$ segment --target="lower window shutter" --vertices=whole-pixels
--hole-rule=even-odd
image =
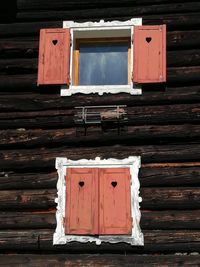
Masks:
[[[133,63],[134,68],[133,73],[133,82],[138,83],[160,83],[166,81],[166,25],[158,25],[154,26],[134,26],[133,47],[134,52]]]
[[[98,234],[98,170],[94,168],[68,168],[66,176],[66,199],[65,222],[65,234],[88,235],[86,234],[93,235]]]
[[[70,81],[70,29],[41,29],[40,32],[39,55],[38,68],[38,80],[37,85],[59,85],[64,84],[68,85]]]
[[[100,194],[100,206],[99,217],[100,215],[99,224],[99,234],[102,235],[106,234],[108,235],[131,234],[132,225],[131,208],[131,203],[130,180],[130,170],[127,168],[103,168],[99,170],[99,178],[100,188],[99,186]]]

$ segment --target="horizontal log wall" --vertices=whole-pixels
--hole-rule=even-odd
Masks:
[[[126,266],[198,266],[200,259],[200,189],[200,148],[199,144],[200,130],[199,122],[200,118],[200,1],[176,0],[172,2],[168,0],[120,0],[92,0],[55,1],[39,0],[8,0],[4,8],[0,12],[0,192],[0,260],[0,266]],[[55,86],[36,87],[39,39],[39,29],[44,28],[62,28],[62,20],[74,19],[78,21],[107,20],[126,20],[133,17],[142,17],[144,25],[167,24],[167,84],[143,86],[143,93],[139,96],[131,96],[127,94],[107,95],[75,95],[70,97],[60,97],[60,88]],[[141,204],[141,226],[145,239],[145,247],[134,247],[124,244],[109,245],[81,244],[75,243],[65,246],[53,246],[52,241],[56,223],[55,216],[56,206],[55,202],[57,177],[55,169],[55,158],[63,156],[71,159],[103,157],[123,158],[131,155],[142,155],[142,166],[139,173],[141,187],[140,194],[143,200]],[[102,132],[101,127],[94,126],[88,127],[86,136],[78,132],[74,124],[74,107],[82,105],[121,105],[127,105],[128,125],[123,133],[118,135],[117,131],[108,131]],[[5,257],[5,253],[12,253],[12,257]],[[74,253],[83,253],[80,255],[71,255]]]
[[[121,267],[122,261],[124,267],[135,266],[141,266],[160,267],[161,265],[178,267],[182,265],[189,266],[198,266],[200,258],[198,255],[192,255],[188,256],[182,255],[163,255],[158,257],[157,255],[152,256],[142,255],[134,255],[134,258],[130,255],[114,255],[110,254],[106,255],[88,255],[80,254],[77,260],[77,255],[70,255],[62,254],[58,255],[56,254],[48,255],[48,261],[46,255],[24,254],[26,255],[12,255],[12,257],[8,257],[6,260],[4,255],[0,256],[0,266],[5,267],[5,263],[7,267],[21,265],[19,266],[42,267],[47,266],[45,263],[49,264],[48,266],[52,266],[56,267],[65,266],[75,267],[90,266],[102,266],[117,267]]]

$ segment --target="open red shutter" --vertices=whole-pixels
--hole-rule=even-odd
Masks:
[[[63,84],[69,84],[70,60],[70,29],[41,29],[40,32],[39,56],[38,69],[38,85]]]
[[[106,234],[110,235],[114,234],[118,235],[119,234],[131,234],[132,225],[131,210],[131,204],[130,181],[130,170],[127,168],[104,168],[99,169],[100,195],[100,208],[99,215],[100,217],[99,234]]]
[[[86,234],[93,235],[98,234],[98,169],[92,168],[68,168],[66,178],[66,196],[65,229],[65,233],[67,234],[88,235]]]
[[[158,25],[154,26],[134,26],[134,34],[133,38],[134,42],[133,44],[134,54],[134,59],[133,81],[137,83],[157,83],[166,81],[166,25]]]

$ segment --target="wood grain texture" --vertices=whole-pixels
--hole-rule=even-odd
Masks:
[[[17,254],[7,258],[6,259],[5,255],[0,255],[0,266],[5,266],[10,267],[17,266],[24,267],[28,266],[33,267],[50,267],[48,266],[61,267],[67,266],[74,267],[83,267],[81,266],[89,267],[93,266],[97,267],[101,267],[105,266],[110,267],[121,267],[123,262],[123,267],[138,266],[147,266],[151,267],[170,266],[178,267],[179,266],[199,266],[200,256],[198,255],[136,255],[114,255],[110,254],[104,255],[100,255],[96,254],[92,255],[86,255],[82,254],[78,255],[54,254],[50,255],[28,254],[23,255]]]
[[[34,91],[29,93],[13,93],[9,94],[5,92],[1,94],[0,103],[0,111],[14,111],[38,111],[52,109],[66,109],[76,107],[78,102],[78,105],[101,105],[105,104],[105,102],[109,105],[124,105],[133,106],[160,105],[180,103],[198,103],[200,100],[200,85],[193,86],[189,86],[177,87],[166,87],[165,89],[155,91],[155,89],[151,88],[144,88],[142,94],[131,98],[129,94],[106,95],[100,96],[96,95],[75,95],[70,97],[70,101],[66,101],[66,97],[60,97],[59,93],[54,91],[50,94],[49,90],[45,90],[45,94],[41,94],[43,93]]]
[[[28,0],[18,0],[17,2],[17,6],[19,10],[32,10],[53,9],[57,8],[58,9],[78,9],[82,7],[95,7],[99,6],[103,7],[110,6],[112,7],[113,5],[118,6],[116,5],[122,6],[129,5],[133,4],[133,2],[129,0],[121,0],[119,3],[115,0],[103,0],[100,2],[97,0],[92,1],[90,0],[86,0],[82,1],[78,0],[70,1],[58,0],[55,4],[54,2],[50,2],[47,0],[43,0],[42,2],[38,0],[32,0],[34,1]],[[152,3],[152,0],[134,0],[134,5],[143,5],[147,4]],[[160,4],[169,3],[171,2],[168,0],[154,0],[154,3]],[[173,2],[179,2],[177,0]]]
[[[181,125],[163,125],[161,126],[157,125],[133,126],[129,126],[126,131],[119,136],[115,129],[115,132],[111,131],[103,132],[100,126],[87,127],[87,136],[77,134],[75,126],[74,128],[47,130],[36,129],[30,130],[23,129],[15,130],[14,129],[8,130],[0,130],[1,139],[0,142],[0,148],[21,148],[23,145],[23,148],[32,148],[41,146],[51,146],[68,144],[72,144],[76,145],[90,142],[94,142],[97,144],[101,144],[109,142],[114,142],[119,141],[124,143],[137,141],[149,143],[157,143],[158,139],[166,142],[172,140],[179,140],[177,141],[186,140],[190,141],[198,140],[200,135],[200,125],[185,124]]]
[[[97,155],[103,158],[125,158],[131,155],[141,155],[143,163],[149,163],[176,162],[183,162],[187,161],[194,162],[199,160],[200,154],[199,143],[184,144],[186,143],[179,144],[161,145],[143,145],[137,146],[129,145],[125,146],[119,145],[110,146],[92,147],[82,147],[80,151],[80,147],[70,147],[62,146],[58,148],[44,149],[46,148],[40,148],[28,150],[23,149],[17,150],[2,150],[0,156],[0,169],[4,171],[9,170],[13,170],[42,169],[54,169],[56,157],[67,157],[73,160],[76,160],[82,158],[86,158],[91,159],[96,157]]]
[[[112,18],[117,16],[124,17],[136,16],[140,17],[146,14],[157,14],[176,13],[177,9],[181,12],[195,12],[200,10],[200,6],[198,2],[187,2],[185,3],[174,3],[158,5],[154,4],[155,5],[136,6],[130,5],[127,7],[122,5],[118,7],[114,5],[112,7],[108,7],[104,6],[104,8],[100,8],[94,7],[89,9],[87,8],[76,10],[61,10],[58,12],[55,10],[46,10],[34,11],[34,10],[18,12],[17,15],[17,19],[26,20],[50,20],[59,19],[63,20],[67,18],[69,20],[78,18],[81,19],[85,19],[89,17],[94,19],[95,18],[108,18],[113,19]]]

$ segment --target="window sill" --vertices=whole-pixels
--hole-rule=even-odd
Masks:
[[[113,244],[115,243],[119,243],[123,242],[129,244],[133,246],[144,246],[144,238],[142,233],[135,237],[131,236],[125,236],[127,235],[121,236],[123,235],[116,236],[118,235],[112,236],[111,235],[103,236],[103,235],[98,237],[86,236],[66,235],[60,236],[59,234],[55,233],[53,238],[54,242],[53,243],[54,245],[58,245],[65,244],[71,242],[82,242],[80,243],[95,242],[97,246],[98,245],[101,245],[102,242],[108,242]]]
[[[61,96],[70,96],[74,94],[80,93],[85,94],[92,94],[96,93],[99,95],[101,95],[109,93],[113,94],[122,93],[128,93],[132,95],[140,95],[142,94],[142,90],[141,87],[137,86],[138,87],[134,88],[130,85],[103,85],[99,86],[70,86],[68,89],[66,86],[62,86],[61,89]]]

